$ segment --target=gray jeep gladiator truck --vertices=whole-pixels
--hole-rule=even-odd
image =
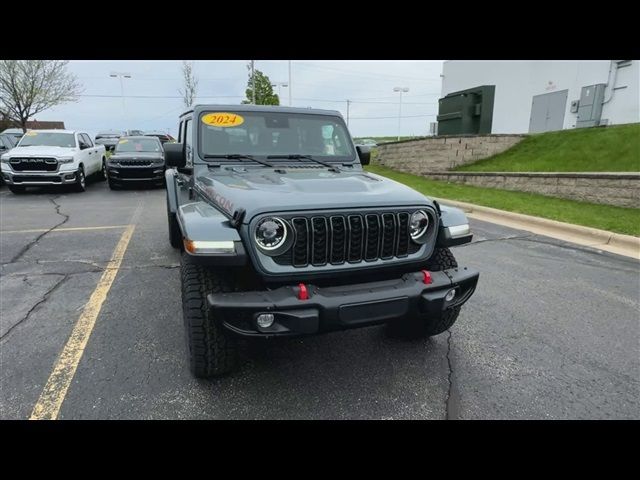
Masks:
[[[181,115],[178,143],[165,144],[167,210],[170,245],[181,250],[182,304],[190,370],[197,377],[212,377],[232,371],[237,361],[237,339],[243,337],[262,338],[303,335],[386,323],[389,334],[410,337],[438,335],[451,327],[475,289],[480,273],[458,265],[449,247],[472,241],[468,221],[462,211],[442,205],[399,183],[363,170],[371,156],[367,146],[355,147],[341,114],[337,111],[253,105],[199,105]]]

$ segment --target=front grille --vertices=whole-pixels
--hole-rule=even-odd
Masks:
[[[153,162],[149,160],[122,160],[118,162],[121,166],[129,167],[127,166],[150,166],[154,163]]]
[[[332,265],[339,265],[347,263],[369,262],[381,259],[385,260],[405,257],[418,251],[420,246],[410,241],[409,224],[410,212],[390,212],[384,213],[333,215],[322,215],[306,217],[294,217],[289,219],[295,234],[295,242],[290,250],[281,255],[272,258],[278,265],[290,265],[297,267]],[[431,224],[430,229],[434,228],[434,216],[430,215]]]
[[[58,167],[58,161],[54,158],[23,158],[21,159],[13,159],[9,162],[14,171],[24,172],[29,171],[46,171],[51,172],[56,171]]]

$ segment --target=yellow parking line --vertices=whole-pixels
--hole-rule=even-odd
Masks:
[[[31,414],[30,420],[57,419],[59,412],[95,324],[98,315],[120,267],[123,258],[135,228],[133,224],[127,226],[115,248],[109,263],[78,320],[66,344],[59,357],[47,382]]]
[[[75,227],[57,228],[51,231],[51,233],[59,232],[72,231],[98,230],[105,229],[112,229],[125,228],[129,225],[114,225],[110,226],[104,226],[82,227]],[[16,230],[0,231],[0,234],[27,233],[40,233],[49,231],[49,229],[30,229],[26,230]]]

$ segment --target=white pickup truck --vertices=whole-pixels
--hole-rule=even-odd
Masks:
[[[75,190],[81,192],[86,189],[86,177],[96,175],[101,180],[106,180],[106,153],[104,145],[95,145],[87,133],[79,131],[63,130],[31,130],[26,132],[16,147],[0,157],[1,174],[12,193],[23,193],[27,186],[58,185],[72,185]]]

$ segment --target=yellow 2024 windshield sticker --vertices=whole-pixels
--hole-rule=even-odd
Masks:
[[[202,122],[205,124],[217,127],[234,127],[240,125],[244,122],[244,118],[242,116],[235,113],[225,112],[215,112],[204,115],[202,118]]]
[[[38,133],[34,131],[29,131],[24,134],[27,136],[37,136]]]
[[[117,143],[122,144],[126,143],[129,141],[126,139],[122,139]]]

